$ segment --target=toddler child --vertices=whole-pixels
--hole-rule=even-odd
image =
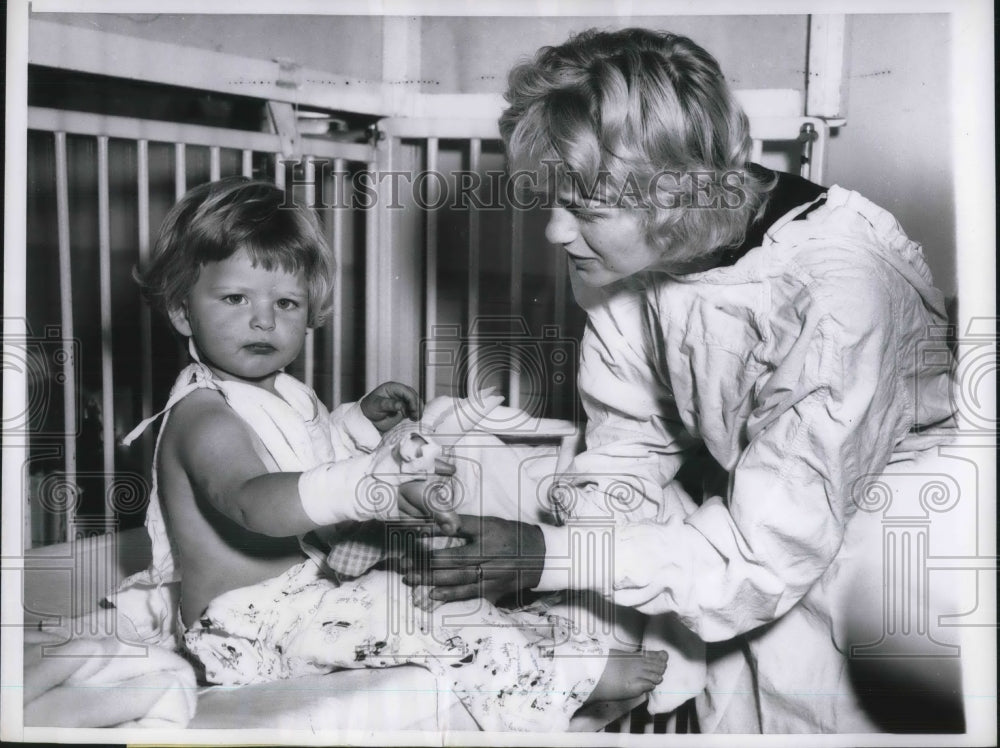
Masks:
[[[662,652],[610,658],[605,647],[558,618],[524,611],[502,611],[482,599],[443,605],[430,612],[417,609],[397,573],[376,568],[349,580],[332,572],[312,541],[319,535],[335,544],[358,522],[408,516],[430,518],[448,535],[458,531],[457,513],[431,500],[426,479],[453,471],[435,458],[434,444],[411,434],[383,441],[380,435],[421,410],[417,394],[403,384],[385,383],[359,401],[327,413],[310,388],[282,371],[300,354],[308,327],[320,324],[329,310],[334,267],[313,213],[302,206],[284,207],[284,193],[269,183],[230,178],[193,188],[169,213],[160,231],[151,265],[140,276],[145,296],[189,342],[192,363],[182,370],[167,402],[155,452],[154,483],[147,522],[155,557],[146,581],[180,582],[178,640],[209,682],[237,685],[347,668],[421,664],[456,692],[483,730],[565,730],[574,711],[588,701],[630,698],[654,688],[666,664]],[[374,477],[391,489],[389,501],[368,502],[359,488]],[[125,440],[131,441],[154,420],[149,418]]]

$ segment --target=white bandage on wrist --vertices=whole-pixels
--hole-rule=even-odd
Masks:
[[[361,520],[369,517],[362,517],[354,493],[367,472],[364,468],[367,460],[356,460],[359,469],[351,470],[345,462],[333,462],[325,463],[301,473],[298,482],[299,496],[304,512],[317,526],[326,526],[347,520]]]
[[[303,472],[298,479],[299,496],[304,512],[317,526],[327,526],[341,521],[378,519],[384,521],[399,517],[397,502],[398,485],[434,476],[435,463],[441,452],[440,447],[415,431],[415,424],[410,425],[414,428],[390,431],[373,454],[347,460],[325,463]]]

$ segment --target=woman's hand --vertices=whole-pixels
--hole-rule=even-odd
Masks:
[[[462,530],[459,534],[467,540],[466,545],[434,551],[411,562],[405,568],[404,583],[412,586],[423,585],[433,586],[428,596],[434,601],[455,601],[482,597],[494,601],[522,589],[530,589],[538,585],[544,564],[545,548],[544,538],[540,529],[534,525],[492,517],[480,517],[473,515],[458,515]]]
[[[361,400],[360,405],[362,412],[373,424],[380,433],[385,433],[398,425],[405,417],[416,421],[421,417],[422,403],[416,391],[407,385],[390,381],[379,385]]]

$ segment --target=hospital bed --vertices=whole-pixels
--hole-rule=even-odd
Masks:
[[[575,346],[582,318],[573,303],[563,259],[542,241],[542,213],[515,210],[485,211],[474,205],[503,163],[496,122],[500,101],[472,97],[470,117],[426,117],[428,106],[415,115],[375,117],[364,141],[305,134],[307,120],[282,103],[267,102],[270,121],[266,133],[42,107],[29,107],[29,186],[37,198],[29,203],[29,241],[44,244],[47,226],[51,247],[38,247],[54,260],[43,268],[28,262],[29,288],[45,289],[58,311],[56,323],[32,328],[37,373],[28,396],[45,398],[46,418],[25,447],[24,612],[26,631],[53,629],[63,639],[41,639],[40,648],[102,637],[121,642],[123,657],[139,657],[114,609],[101,602],[121,579],[149,563],[149,546],[140,522],[147,496],[153,437],[147,434],[130,457],[115,446],[122,435],[161,404],[181,356],[166,328],[149,314],[127,274],[131,263],[145,264],[157,224],[170,203],[195,184],[235,173],[272,180],[309,205],[316,206],[339,267],[332,323],[310,333],[302,357],[290,368],[330,405],[355,398],[387,378],[416,383],[425,399],[496,385],[525,417],[514,437],[551,444],[564,465],[578,448],[580,419],[575,396]],[[190,719],[180,702],[175,726],[186,725],[193,740],[201,729],[262,728],[273,738],[284,730],[382,732],[475,730],[475,724],[452,694],[440,691],[427,670],[409,666],[380,671],[360,670],[235,689],[200,688]],[[740,92],[751,111],[755,160],[821,180],[828,124],[803,115],[797,91]],[[574,720],[573,730],[630,730],[627,714],[637,703],[596,706]],[[445,173],[446,180],[427,179],[421,200],[406,190],[394,204],[384,173]],[[351,204],[360,191],[357,174],[375,175],[373,206]],[[103,496],[104,512],[79,512],[83,492]],[[72,713],[88,700],[67,701],[59,724],[81,724]],[[462,174],[477,175],[474,188],[461,185]],[[128,688],[117,688],[112,698],[129,700]],[[88,416],[93,441],[82,443]]]

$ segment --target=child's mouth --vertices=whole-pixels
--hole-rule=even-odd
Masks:
[[[276,350],[274,346],[266,343],[250,343],[243,347],[252,353],[259,354],[268,354],[273,352]]]

